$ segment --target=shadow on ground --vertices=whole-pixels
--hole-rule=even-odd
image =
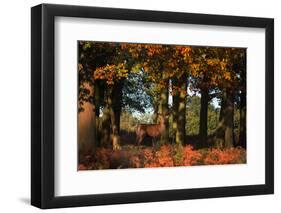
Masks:
[[[25,204],[28,205],[30,205],[30,199],[25,197],[26,198],[19,198],[19,202],[20,201]]]

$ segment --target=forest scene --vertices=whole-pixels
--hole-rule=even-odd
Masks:
[[[235,164],[242,164],[246,162],[246,48],[197,46],[108,42],[78,41],[78,166],[78,171],[87,170],[141,168]]]

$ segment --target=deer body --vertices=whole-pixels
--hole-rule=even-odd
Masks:
[[[139,124],[136,128],[136,141],[137,145],[140,145],[145,137],[148,136],[153,138],[154,139],[157,137],[161,136],[161,135],[165,130],[166,129],[165,126],[166,117],[162,115],[159,115],[159,124]]]

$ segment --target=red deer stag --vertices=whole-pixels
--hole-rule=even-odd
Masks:
[[[157,137],[161,136],[161,135],[166,129],[166,123],[168,119],[168,115],[166,115],[158,114],[159,119],[159,123],[157,124],[140,124],[136,126],[136,141],[137,145],[140,145],[145,137],[148,136],[154,139]]]

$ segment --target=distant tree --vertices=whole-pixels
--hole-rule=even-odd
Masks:
[[[208,131],[208,135],[211,135],[216,129],[218,121],[219,109],[214,107],[215,106],[211,103],[209,103],[208,108],[208,126],[207,124]]]
[[[148,74],[143,71],[141,67],[137,72],[130,72],[124,82],[123,90],[122,92],[123,96],[122,107],[126,109],[128,111],[133,112],[146,113],[147,109],[152,109],[153,107],[153,96],[151,92],[152,91],[150,82],[146,79]]]
[[[120,121],[121,121],[120,124],[120,130],[122,131],[129,132],[133,132],[135,131],[135,127],[138,122],[139,122],[137,118],[133,116],[131,112],[130,112],[123,110],[121,114]]]
[[[201,98],[198,96],[194,95],[187,98],[187,106],[186,123],[187,121],[186,130],[186,134],[189,135],[197,135],[201,133],[199,133],[200,119],[200,111]],[[219,109],[216,109],[212,103],[209,103],[208,108],[208,118],[207,125],[208,133],[211,134],[215,131],[217,126],[218,120]]]
[[[198,135],[199,133],[200,115],[200,97],[198,96],[189,96],[187,99],[187,106],[186,121],[187,125],[186,126],[186,134],[191,135]]]

